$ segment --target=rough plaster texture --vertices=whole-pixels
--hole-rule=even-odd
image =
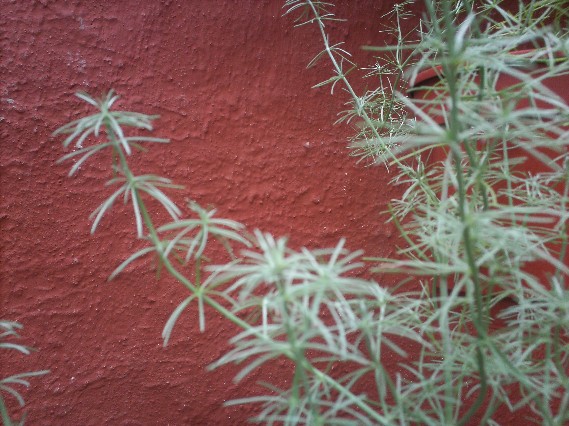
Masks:
[[[290,371],[281,362],[238,384],[231,381],[236,369],[226,368],[207,373],[204,368],[223,353],[226,341],[237,331],[213,314],[208,316],[208,331],[198,333],[196,309],[188,309],[178,322],[171,345],[163,350],[160,333],[171,311],[187,295],[182,286],[165,278],[157,281],[150,260],[139,262],[110,284],[106,279],[117,264],[137,248],[130,208],[116,207],[92,237],[88,216],[108,193],[102,185],[109,177],[109,157],[100,156],[71,179],[66,177],[69,165],[55,164],[63,152],[59,140],[49,135],[59,126],[89,111],[72,93],[82,90],[98,95],[113,87],[123,98],[118,107],[161,115],[155,135],[173,140],[165,149],[155,148],[134,161],[136,172],[159,173],[187,186],[175,199],[183,204],[186,198],[217,207],[220,214],[278,235],[289,235],[292,247],[334,246],[340,237],[346,237],[348,247],[379,256],[394,254],[393,231],[380,214],[396,193],[388,184],[391,176],[382,168],[365,168],[348,157],[344,148],[351,129],[331,125],[346,98],[341,92],[331,98],[327,88],[312,90],[311,86],[330,75],[327,63],[306,71],[304,66],[322,47],[315,27],[294,28],[291,19],[280,18],[282,1],[181,1],[3,0],[0,21],[0,191],[1,260],[0,316],[24,323],[25,342],[40,351],[18,362],[0,355],[1,374],[37,369],[51,369],[51,375],[33,380],[32,389],[24,393],[29,405],[28,425],[59,425],[244,424],[253,408],[223,407],[225,400],[254,393],[259,379],[286,383]],[[379,24],[391,1],[357,0],[338,5],[337,14],[349,20],[332,28],[334,37],[356,53],[359,46],[380,41]],[[355,59],[362,64],[371,61],[369,55],[359,51]]]

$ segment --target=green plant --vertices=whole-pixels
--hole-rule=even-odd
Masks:
[[[407,186],[402,198],[393,202],[392,211],[406,244],[399,259],[380,259],[379,270],[408,274],[427,287],[433,306],[424,314],[426,323],[437,324],[438,330],[429,342],[437,349],[425,349],[413,367],[415,376],[402,392],[417,412],[407,411],[403,420],[439,424],[466,424],[479,412],[481,423],[489,422],[500,404],[514,410],[527,405],[543,424],[564,424],[567,420],[568,383],[566,258],[567,234],[567,105],[545,83],[568,73],[566,32],[561,25],[567,15],[566,2],[521,2],[515,12],[508,12],[501,2],[426,1],[426,15],[411,44],[396,26],[397,46],[370,48],[385,53],[371,75],[379,80],[378,88],[358,98],[351,90],[353,109],[344,117],[348,122],[356,117],[363,121],[351,145],[355,155],[393,164],[399,169],[394,183]],[[324,22],[332,16],[321,2],[288,2],[292,5],[307,7],[312,13],[304,22],[316,22],[321,30],[325,47],[334,68],[334,81],[348,83],[341,66],[341,57],[329,44]],[[404,95],[406,88],[424,68],[437,71],[439,78],[434,87],[421,88],[431,95],[413,100]],[[496,307],[508,299],[514,303],[494,318]],[[524,171],[526,163],[543,163],[540,172]],[[515,83],[505,87],[499,86],[502,76],[511,76]],[[537,48],[519,55],[511,52],[529,44]],[[548,264],[549,277],[530,266],[537,261],[540,268]],[[445,152],[444,159],[436,161],[428,159],[435,152]],[[400,6],[395,11],[396,22],[406,17]],[[504,325],[492,330],[491,322],[503,321]],[[511,397],[517,390],[522,397]]]
[[[204,312],[209,306],[242,329],[231,341],[232,349],[211,367],[235,362],[245,365],[235,380],[280,357],[291,360],[293,367],[290,389],[279,389],[269,384],[266,395],[237,399],[230,404],[260,404],[257,420],[271,424],[496,424],[495,414],[499,407],[514,411],[524,408],[541,424],[562,425],[568,420],[569,294],[566,288],[567,204],[569,190],[567,160],[569,106],[544,85],[548,79],[569,73],[569,61],[559,60],[559,52],[566,56],[569,44],[561,25],[564,19],[548,11],[566,11],[540,1],[521,3],[516,13],[505,12],[500,1],[482,3],[427,0],[425,17],[416,32],[408,36],[401,32],[399,22],[407,16],[402,4],[394,11],[397,46],[374,48],[384,54],[368,73],[378,86],[359,97],[346,77],[354,65],[341,44],[331,44],[325,23],[335,19],[328,3],[308,0],[287,0],[286,13],[299,13],[299,25],[317,24],[325,47],[313,62],[328,56],[335,75],[316,86],[344,85],[352,104],[340,121],[357,124],[358,130],[351,143],[354,155],[390,164],[396,171],[393,184],[404,185],[403,197],[392,202],[392,219],[401,232],[403,246],[397,259],[373,259],[382,272],[394,272],[404,276],[396,288],[385,288],[354,273],[361,265],[358,253],[345,252],[342,240],[332,249],[295,251],[287,247],[286,240],[258,231],[249,234],[240,223],[215,217],[215,212],[191,202],[188,220],[162,189],[180,188],[164,177],[134,174],[128,158],[145,143],[166,143],[164,139],[130,135],[128,128],[151,130],[154,117],[110,109],[118,98],[111,92],[98,101],[85,93],[77,95],[98,110],[95,114],[67,124],[55,133],[68,135],[63,144],[79,148],[61,159],[75,159],[70,175],[96,154],[111,153],[114,191],[93,214],[93,233],[119,198],[131,203],[142,248],[122,263],[110,278],[120,273],[132,262],[153,252],[160,267],[187,288],[190,295],[175,309],[162,332],[167,345],[178,317],[194,302],[197,306],[201,331],[207,329]],[[428,99],[406,97],[405,90],[423,68],[439,69],[441,77],[432,90],[436,95]],[[147,207],[147,198],[157,199],[174,221],[157,225]],[[209,263],[207,254],[215,239],[233,260],[218,265]],[[500,75],[512,75],[518,83],[501,89],[497,86]],[[529,43],[539,47],[530,53],[512,56],[511,51]],[[543,163],[543,172],[524,172],[522,166],[531,162]],[[549,265],[546,277],[528,267],[536,261]],[[446,125],[441,128],[429,114],[442,116]],[[435,161],[428,159],[439,149],[445,158]],[[526,25],[537,12],[540,25]],[[393,357],[399,360],[397,372],[390,368]]]
[[[62,126],[56,133],[69,135],[63,143],[66,147],[74,142],[79,149],[63,157],[62,161],[78,158],[69,175],[78,172],[77,163],[82,164],[95,154],[109,151],[114,159],[113,176],[108,185],[121,184],[93,213],[93,232],[118,198],[132,203],[137,225],[137,233],[145,246],[123,262],[110,277],[116,276],[130,263],[147,254],[156,253],[160,266],[189,290],[190,294],[174,311],[164,327],[163,337],[166,345],[178,317],[193,301],[198,305],[201,330],[206,328],[204,310],[208,305],[244,330],[232,341],[236,348],[218,361],[215,366],[231,362],[249,362],[237,379],[264,363],[278,357],[290,358],[296,366],[291,390],[272,390],[268,396],[242,400],[238,403],[265,401],[266,407],[259,419],[285,419],[289,423],[322,421],[331,422],[351,414],[364,417],[352,408],[354,404],[368,416],[382,422],[384,417],[359,395],[353,393],[351,387],[364,374],[373,370],[358,344],[350,342],[348,337],[365,317],[381,315],[387,318],[381,325],[382,334],[388,335],[403,327],[396,318],[388,319],[394,314],[387,302],[398,300],[416,310],[416,301],[408,301],[406,296],[393,296],[377,286],[348,275],[359,264],[354,262],[359,253],[346,253],[341,242],[333,250],[293,251],[286,246],[286,241],[258,231],[249,236],[237,222],[213,217],[215,211],[208,211],[193,203],[189,205],[196,218],[175,221],[156,227],[146,206],[145,197],[155,198],[169,211],[179,213],[178,207],[150,182],[158,182],[163,186],[177,187],[165,178],[133,174],[127,159],[142,143],[163,143],[167,140],[140,136],[126,136],[125,127],[151,130],[152,116],[109,109],[118,98],[111,92],[98,101],[84,93],[77,96],[99,109],[97,113]],[[208,248],[213,239],[217,239],[233,257],[231,243],[250,249],[242,252],[241,258],[222,265],[206,265]],[[345,361],[365,362],[360,373],[337,379],[330,375],[327,359],[332,361],[337,357]],[[366,341],[374,351],[379,351],[381,337],[371,323]],[[318,316],[326,308],[338,326],[328,324]],[[412,340],[423,340],[411,329],[404,334]],[[309,349],[323,354],[316,360],[306,356]],[[98,143],[85,147],[81,146],[92,135]],[[252,309],[257,308],[258,316],[244,315]],[[345,403],[334,404],[337,397]],[[351,324],[344,323],[344,318],[350,318]],[[322,341],[332,345],[328,350]]]
[[[4,426],[19,425],[24,425],[25,415],[18,422],[10,417],[7,405],[4,400],[3,393],[10,395],[17,400],[21,408],[26,404],[22,396],[14,386],[19,385],[29,387],[30,385],[27,379],[31,377],[47,374],[49,370],[38,371],[21,373],[0,379],[0,415]],[[28,356],[31,350],[30,348],[11,341],[11,338],[19,338],[18,330],[22,328],[21,324],[11,321],[0,320],[0,349],[2,349],[19,352]]]

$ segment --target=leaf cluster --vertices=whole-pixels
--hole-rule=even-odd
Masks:
[[[20,420],[16,420],[10,416],[4,395],[9,395],[15,399],[21,407],[25,407],[25,401],[17,386],[22,386],[28,388],[30,385],[29,378],[48,374],[48,370],[35,371],[20,373],[5,377],[0,379],[0,416],[4,426],[19,425],[23,425],[25,420],[25,414]],[[15,342],[14,340],[20,337],[18,332],[23,326],[15,321],[0,320],[0,349],[27,355],[31,353],[32,349],[28,347]]]

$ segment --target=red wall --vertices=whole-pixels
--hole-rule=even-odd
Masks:
[[[190,309],[180,318],[169,347],[162,349],[161,330],[171,311],[187,294],[182,286],[168,279],[157,281],[150,261],[139,262],[110,284],[105,280],[122,259],[138,247],[130,207],[117,206],[92,237],[88,216],[109,193],[102,185],[110,176],[110,159],[100,156],[83,168],[77,177],[67,178],[68,165],[55,165],[63,153],[60,139],[49,136],[57,127],[89,111],[72,93],[81,89],[97,96],[113,87],[123,98],[118,107],[162,115],[154,135],[171,138],[171,146],[154,148],[134,163],[137,173],[159,173],[187,186],[176,198],[182,204],[187,197],[218,208],[219,214],[279,235],[289,235],[293,247],[331,246],[345,236],[351,249],[365,248],[367,255],[386,256],[394,254],[393,231],[380,214],[397,191],[387,185],[391,176],[383,167],[365,168],[347,155],[346,140],[352,131],[344,126],[331,126],[346,99],[340,90],[332,97],[326,88],[311,90],[311,86],[331,76],[328,63],[305,71],[305,64],[322,49],[315,26],[294,29],[291,18],[281,18],[283,1],[179,1],[3,0],[0,21],[0,121],[1,255],[0,317],[23,322],[25,341],[40,352],[14,360],[1,353],[1,375],[36,369],[50,369],[52,374],[33,380],[32,388],[24,393],[28,403],[28,424],[92,425],[109,424],[243,424],[251,408],[223,407],[224,401],[254,393],[257,380],[289,380],[282,364],[234,385],[230,367],[207,373],[204,368],[223,353],[225,342],[237,330],[211,313],[205,335],[198,332],[196,309]],[[336,25],[331,33],[354,53],[361,44],[380,43],[381,18],[393,1],[349,0],[335,10],[349,22]],[[361,65],[372,61],[369,55],[358,51],[356,58]]]

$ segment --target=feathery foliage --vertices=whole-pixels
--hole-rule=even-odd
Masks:
[[[9,395],[16,400],[21,408],[26,404],[17,386],[30,387],[28,379],[32,377],[44,375],[48,373],[47,369],[38,371],[19,373],[0,379],[0,417],[4,426],[23,425],[25,418],[25,414],[20,420],[16,420],[10,416],[6,402],[3,395]],[[0,350],[7,350],[13,353],[18,353],[28,355],[31,353],[32,349],[28,347],[12,341],[20,337],[18,332],[22,327],[22,325],[13,321],[0,320]]]

